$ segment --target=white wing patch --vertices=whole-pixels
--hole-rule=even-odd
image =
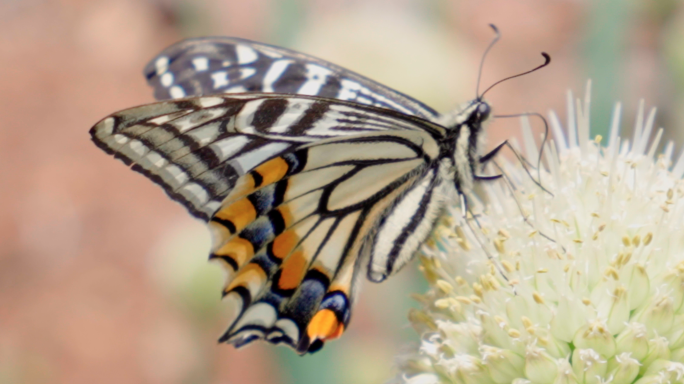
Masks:
[[[379,228],[373,243],[369,268],[369,276],[376,281],[381,281],[389,275],[398,271],[410,260],[432,229],[435,222],[444,205],[444,195],[440,184],[434,185],[437,180],[437,171],[434,169],[405,194],[386,218],[383,225]]]
[[[192,64],[195,70],[199,72],[207,71],[209,67],[209,63],[208,58],[204,57],[197,57],[192,60]]]
[[[322,86],[327,82],[327,78],[333,73],[330,69],[314,64],[308,64],[305,66],[306,70],[306,75],[305,73],[306,81],[301,86],[297,92],[298,94],[309,95],[317,95]]]
[[[170,59],[166,56],[161,56],[156,59],[154,63],[157,75],[160,75],[164,73],[168,70],[169,60]]]
[[[269,131],[275,133],[285,133],[289,129],[291,125],[295,123],[304,116],[308,109],[314,102],[313,100],[287,100],[287,106],[285,111],[273,125]]]
[[[225,108],[209,108],[181,117],[168,124],[174,126],[180,134],[205,124],[211,120],[215,119],[227,112]]]
[[[330,195],[328,203],[328,209],[332,211],[336,210],[360,203],[374,195],[408,173],[419,168],[425,162],[421,159],[410,160],[383,164],[364,168],[349,178],[341,182],[333,191]],[[360,189],[359,186],[366,186]]]
[[[173,73],[167,72],[160,77],[160,81],[163,86],[168,87],[172,85],[174,80],[174,76]]]
[[[247,45],[243,44],[238,44],[236,47],[236,51],[238,59],[238,63],[242,65],[252,63],[258,59],[258,55],[255,49]]]
[[[329,218],[319,223],[316,227],[302,242],[300,246],[303,252],[303,255],[307,262],[307,264],[311,261],[316,254],[320,246],[328,233],[334,222],[334,218]]]
[[[259,99],[252,101],[248,101],[237,115],[235,118],[235,125],[239,132],[248,133],[254,133],[252,123],[255,114],[261,104],[265,102],[268,99]]]
[[[274,325],[277,319],[277,314],[274,308],[270,304],[264,303],[256,303],[248,308],[234,328],[239,329],[245,325],[249,324],[253,324],[261,326],[267,329]],[[256,329],[252,331],[258,332]]]
[[[412,158],[416,158],[416,152],[404,145],[398,143],[388,142],[379,147],[375,142],[343,142],[341,143],[333,143],[322,145],[313,146],[309,149],[307,165],[304,169],[304,171],[327,166],[352,159],[356,161],[387,160],[396,160]]]
[[[274,142],[263,145],[258,150],[254,150],[246,153],[234,158],[230,162],[236,169],[241,170],[243,174],[249,171],[272,156],[288,148],[290,144]]]
[[[289,178],[289,186],[284,199],[289,200],[309,191],[318,189],[338,179],[353,169],[355,167],[351,165],[347,165],[345,166],[341,166],[331,167],[305,172],[295,175]]]
[[[213,87],[214,89],[218,89],[229,85],[228,75],[227,71],[218,71],[214,73],[211,76],[213,83]]]
[[[205,204],[209,201],[209,195],[205,189],[201,186],[195,183],[190,182],[184,185],[179,191],[180,194],[197,206],[201,206]]]
[[[172,98],[182,98],[186,96],[186,94],[184,90],[179,86],[175,85],[171,87],[169,91]]]
[[[251,141],[249,137],[245,136],[236,136],[230,137],[217,141],[209,146],[213,149],[217,156],[221,161],[225,160],[241,151],[244,146]]]
[[[274,92],[273,85],[277,80],[279,80],[282,74],[293,61],[288,59],[284,59],[275,61],[269,68],[264,76],[263,83],[263,92]]]
[[[337,269],[352,231],[360,215],[360,211],[348,215],[343,219],[342,219],[328,239],[326,243],[320,252],[320,256],[316,259],[314,267],[321,267],[331,274]]]

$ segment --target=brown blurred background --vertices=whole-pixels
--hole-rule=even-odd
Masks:
[[[391,376],[393,358],[414,336],[406,320],[409,293],[423,289],[414,265],[382,285],[366,284],[349,330],[341,340],[329,343],[320,353],[302,358],[287,349],[258,344],[239,351],[216,342],[224,327],[220,303],[221,273],[206,261],[209,238],[201,222],[196,221],[148,180],[101,152],[89,141],[88,128],[109,113],[154,100],[140,72],[147,61],[163,48],[185,37],[203,35],[233,35],[298,49],[348,67],[444,110],[474,96],[478,62],[492,35],[487,23],[496,23],[504,36],[487,59],[483,75],[484,85],[542,63],[541,50],[552,54],[552,66],[531,75],[502,84],[487,96],[498,113],[557,110],[563,119],[566,88],[581,92],[588,77],[594,78],[592,134],[606,133],[612,101],[622,99],[629,118],[640,96],[659,108],[658,122],[677,143],[684,120],[684,8],[678,1],[482,0],[201,0],[0,0],[0,383],[273,383],[381,383]],[[514,134],[518,121],[497,120],[490,127],[490,145]]]

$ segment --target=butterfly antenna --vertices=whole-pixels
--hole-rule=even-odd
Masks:
[[[532,69],[525,72],[514,75],[503,79],[496,82],[486,89],[478,98],[479,99],[483,98],[486,93],[494,87],[499,84],[508,80],[522,76],[536,71],[550,64],[551,58],[547,53],[543,52],[540,54],[544,57],[545,61],[544,63]]]
[[[492,40],[486,49],[482,57],[478,72],[478,75],[476,87],[476,98],[478,98],[479,92],[479,87],[485,59],[487,55],[490,50],[501,37],[500,33],[497,27],[493,24],[488,24],[493,30],[495,34],[494,38]]]

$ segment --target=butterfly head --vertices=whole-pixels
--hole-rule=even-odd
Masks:
[[[487,102],[482,99],[477,99],[472,102],[472,106],[469,110],[469,114],[465,123],[471,126],[480,126],[486,121],[490,118],[491,112],[491,106]]]
[[[450,113],[446,113],[440,116],[439,123],[449,131],[452,135],[456,135],[461,126],[466,125],[472,129],[479,131],[483,124],[490,119],[492,108],[488,102],[483,99],[479,98],[465,103],[460,106]]]

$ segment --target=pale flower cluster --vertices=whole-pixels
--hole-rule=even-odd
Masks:
[[[672,142],[657,156],[662,130],[653,135],[654,109],[645,120],[642,102],[631,141],[619,137],[620,105],[616,106],[609,138],[589,138],[589,86],[583,103],[568,94],[568,121],[564,130],[553,112],[549,116],[555,139],[544,148],[545,170],[540,175],[545,192],[515,163],[501,164],[510,183],[492,182],[484,185],[483,201],[474,203],[475,217],[463,218],[460,208],[454,207],[422,250],[421,267],[432,288],[425,295],[415,295],[423,308],[413,310],[408,317],[422,338],[419,348],[400,357],[400,381],[412,384],[457,383],[471,384],[494,383],[570,383],[684,383],[684,194],[684,155],[674,163]],[[538,153],[527,122],[523,123],[527,159],[536,159]]]

